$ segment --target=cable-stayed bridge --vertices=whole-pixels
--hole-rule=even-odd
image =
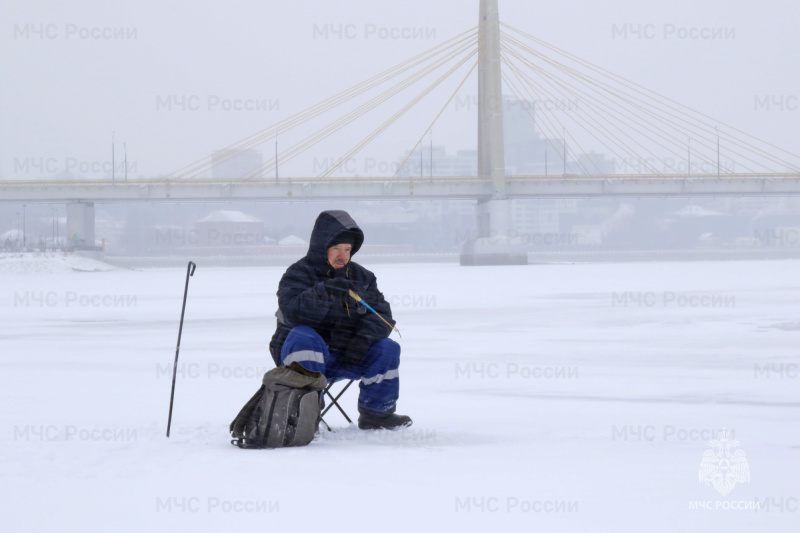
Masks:
[[[327,199],[331,198],[405,200],[416,198],[476,199],[480,235],[508,235],[508,201],[515,198],[651,196],[783,196],[800,194],[800,157],[592,64],[500,21],[497,0],[481,0],[478,25],[346,90],[162,178],[128,180],[0,181],[0,202],[67,202],[69,227],[93,239],[93,202]],[[392,135],[391,128],[421,102],[439,97],[438,113],[419,124],[419,137],[407,143],[409,158],[415,152],[477,69],[478,79],[478,126],[477,171],[475,176],[402,176],[408,157],[393,176],[350,177],[340,175],[343,166],[381,136]],[[503,93],[534,105],[527,109],[532,127],[546,136],[545,156],[555,154],[563,160],[563,174],[508,176],[505,167],[503,117]],[[350,138],[346,129],[359,121],[367,121],[368,128],[349,149],[316,176],[278,176],[288,163],[304,159],[311,149],[337,136]],[[207,178],[213,166],[234,158],[243,151],[274,142],[280,136],[284,148],[258,166],[226,180]],[[589,147],[602,150],[618,160],[641,161],[642,174],[608,174],[585,155]],[[563,99],[579,101],[579,105],[562,114],[534,103]],[[447,99],[441,95],[446,82],[456,86]],[[681,172],[666,161],[686,161]],[[400,107],[389,105],[400,100],[405,103]]]

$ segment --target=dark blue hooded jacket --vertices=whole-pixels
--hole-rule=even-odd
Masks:
[[[389,304],[378,289],[375,275],[364,267],[353,262],[352,258],[360,248],[364,239],[363,232],[346,211],[324,211],[318,217],[313,228],[307,255],[289,267],[281,278],[277,293],[279,305],[277,327],[270,343],[270,351],[276,365],[280,366],[281,347],[292,328],[301,325],[311,326],[319,333],[330,349],[345,352],[352,338],[359,335],[371,344],[390,335],[391,328],[379,318],[352,299],[343,304],[331,297],[325,289],[325,280],[333,278],[334,269],[327,261],[327,251],[336,238],[349,231],[353,238],[350,262],[345,266],[347,278],[355,284],[357,293],[390,323],[394,325]]]

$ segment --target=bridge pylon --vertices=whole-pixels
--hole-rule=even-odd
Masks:
[[[510,264],[527,264],[527,252],[512,244],[510,237],[510,201],[506,196],[504,149],[502,85],[501,76],[500,36],[498,0],[480,0],[478,79],[478,176],[492,182],[492,197],[480,200],[476,207],[477,237],[464,244],[460,260],[461,265]]]

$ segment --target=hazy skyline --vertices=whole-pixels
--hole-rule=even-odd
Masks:
[[[126,144],[131,178],[163,176],[265,128],[477,25],[479,1],[403,2],[257,2],[249,0],[201,5],[191,2],[6,2],[3,6],[0,155],[1,179],[26,179],[67,174],[97,178],[110,175],[111,139],[115,131],[117,170]],[[499,0],[501,20],[606,69],[791,152],[800,152],[800,49],[794,26],[800,15],[800,6],[790,1],[674,3],[589,2],[532,3],[519,0]],[[356,170],[363,175],[369,165],[387,165],[411,149],[458,80],[449,80],[436,102],[425,103],[357,155]],[[455,150],[475,148],[476,111],[469,103],[476,91],[473,74],[433,131],[433,143]],[[367,130],[355,129],[303,154],[285,171],[299,173],[345,153]],[[274,139],[258,147],[267,159],[273,155]],[[407,98],[389,107],[399,108]]]

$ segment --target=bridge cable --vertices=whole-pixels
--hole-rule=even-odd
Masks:
[[[662,133],[655,131],[646,124],[642,124],[638,122],[635,118],[633,121],[638,123],[647,130],[673,143],[682,148],[684,146],[680,142],[676,141],[674,136],[655,126],[656,129]],[[609,93],[616,98],[621,99],[634,106],[637,107],[645,113],[650,115],[662,122],[669,122],[674,124],[674,122],[668,120],[653,114],[653,113],[646,109],[639,106],[633,102],[622,97],[621,97],[616,93],[612,91],[604,90]],[[738,153],[726,148],[726,150],[742,157],[750,161],[763,166],[763,163],[759,163],[750,158],[743,154]],[[667,150],[680,157],[680,155],[666,146],[665,146],[654,139],[648,137],[648,139],[654,142],[663,148]],[[595,80],[588,78],[585,83],[591,87],[592,87],[597,85]],[[565,66],[556,62],[554,62],[558,68],[573,70]],[[606,106],[605,104],[600,104],[606,108],[614,111],[618,114],[620,112],[615,111],[614,108]],[[709,158],[700,153],[700,157],[705,157],[706,160],[713,163],[713,161]],[[572,72],[576,72],[575,76],[585,78],[585,76],[575,71]],[[595,100],[593,98],[583,93],[588,100],[593,101]],[[700,143],[707,148],[711,149],[712,148],[709,144]],[[546,76],[553,76],[544,71],[540,71]],[[551,59],[545,56],[541,56],[547,61],[551,61]],[[629,112],[626,108],[622,107],[623,111]],[[539,68],[533,65],[532,68],[537,69]],[[657,159],[661,159],[656,156],[650,152]],[[604,98],[608,98],[608,97],[601,94]],[[752,170],[744,166],[748,170],[752,171]],[[700,138],[709,139],[706,137],[702,137]],[[620,106],[616,102],[615,105]],[[559,78],[553,78],[557,80]],[[559,81],[559,84],[563,83]],[[583,91],[578,90],[579,92]]]
[[[619,115],[619,111],[595,99],[579,89],[572,89],[572,85],[557,78],[553,77],[547,72],[521,58],[518,54],[514,54],[531,68],[540,73],[544,81],[551,85],[554,83],[562,87],[567,92],[577,97],[579,93],[583,95],[583,99],[595,110],[597,104],[602,108],[596,111],[601,112],[607,113],[612,112]],[[576,112],[585,117],[586,123],[596,123],[598,129],[605,133],[603,134],[615,144],[622,141],[618,137],[612,134],[590,114],[585,112],[578,107]],[[619,130],[622,135],[628,138],[636,144],[642,149],[649,153],[656,159],[661,159],[631,136],[623,129],[619,127],[610,119],[609,124]],[[577,122],[593,137],[619,157],[619,155],[604,142],[596,136],[588,126],[588,124]],[[533,79],[524,74],[520,73],[520,76],[524,78],[530,84],[541,87],[546,94],[553,96],[553,94],[537,84]],[[665,149],[677,155],[678,154],[649,136],[644,135],[650,140]],[[637,159],[636,153],[626,145],[625,150],[628,154],[633,156],[632,159]],[[660,174],[655,167],[650,167],[654,173]],[[641,124],[648,131],[653,131],[645,124]],[[624,121],[629,121],[630,119],[623,117]],[[656,132],[652,132],[657,135],[662,136]],[[632,121],[639,124],[637,120]]]
[[[323,129],[318,131],[299,142],[283,153],[281,161],[289,160],[298,155],[323,139],[329,136],[380,105],[438,69],[464,52],[472,48],[475,44],[471,41],[444,57],[439,59],[434,63],[417,72],[355,109],[331,123]],[[274,157],[262,166],[268,169],[274,167]]]
[[[501,25],[521,35],[602,75],[623,84],[629,89],[681,115],[687,117],[692,120],[680,119],[688,123],[697,122],[707,134],[715,134],[716,130],[711,130],[710,126],[679,108],[685,109],[715,122],[769,147],[773,148],[796,158],[799,156],[720,121],[717,121],[711,117],[657,93],[579,58],[515,28],[507,24],[501,22]],[[776,157],[765,150],[742,139],[721,132],[721,137],[741,147],[748,147],[755,153],[762,157],[792,168],[797,169],[797,165]],[[668,111],[660,110],[676,117]],[[647,104],[655,108],[654,104]]]
[[[252,135],[228,146],[216,153],[234,151],[228,158],[236,157],[235,150],[239,150],[262,143],[278,134],[284,133],[318,116],[323,113],[368,91],[420,65],[451,48],[458,47],[465,41],[473,40],[477,37],[476,26],[399,64],[325,100]],[[179,178],[195,174],[210,166],[226,159],[213,154],[186,166],[170,175]]]
[[[460,61],[436,80],[429,86],[396,113],[347,153],[332,167],[317,177],[323,179],[328,177],[346,161],[351,158],[376,137],[384,131],[410,109],[448,78],[478,52],[476,49]]]

